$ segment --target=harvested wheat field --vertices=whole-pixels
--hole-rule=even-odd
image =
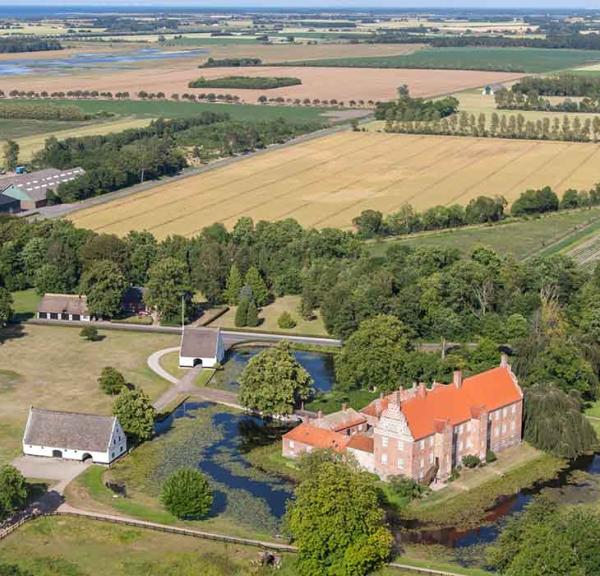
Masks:
[[[156,187],[144,192],[74,213],[70,217],[78,226],[125,236],[130,230],[148,229],[161,239],[172,233],[191,237],[207,225],[218,221],[231,228],[241,216],[270,220],[294,218],[305,226],[350,228],[353,218],[366,208],[391,213],[407,202],[420,209],[440,204],[466,203],[478,195],[503,195],[511,202],[526,188],[550,185],[557,191],[589,187],[600,180],[600,147],[596,144],[528,141],[376,133],[344,132],[256,156],[203,174]]]
[[[129,70],[104,69],[92,71],[81,71],[62,76],[26,75],[0,80],[0,88],[6,92],[15,89],[53,92],[68,89],[76,89],[136,93],[140,91],[172,93],[220,93],[238,95],[243,102],[256,103],[259,96],[291,98],[347,101],[352,100],[387,100],[395,98],[398,86],[407,83],[413,96],[434,96],[486,85],[506,82],[519,78],[522,74],[482,71],[403,69],[295,67],[289,66],[273,66],[199,69],[196,62],[165,60]],[[230,75],[257,76],[289,76],[298,78],[302,81],[301,85],[268,90],[211,89],[190,89],[187,83],[200,77],[215,78]]]

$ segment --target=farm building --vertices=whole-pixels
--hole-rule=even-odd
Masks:
[[[91,317],[88,310],[86,295],[51,294],[49,293],[44,295],[37,309],[37,318],[55,320],[82,321],[91,321]]]
[[[20,211],[20,202],[16,199],[6,195],[0,192],[0,213],[5,213],[12,214],[16,213]]]
[[[445,483],[466,456],[476,456],[483,461],[489,451],[500,452],[521,442],[523,394],[507,360],[504,356],[499,367],[464,379],[460,371],[455,372],[453,382],[447,385],[435,383],[428,389],[423,383],[408,390],[401,390],[373,401],[359,412],[344,407],[340,412],[308,420],[284,435],[282,439],[282,455],[295,458],[316,448],[331,448],[340,452],[347,451],[353,454],[361,466],[385,479],[391,476],[403,475],[425,483]]]
[[[90,460],[95,463],[102,464],[109,464],[126,452],[127,448],[126,437],[117,418],[113,416],[104,416],[39,409],[31,407],[23,438],[23,453],[27,455],[83,461]]]
[[[54,191],[60,184],[71,181],[84,174],[84,170],[80,167],[67,170],[60,170],[52,168],[42,170],[30,173],[7,176],[0,177],[0,192],[19,201],[21,210],[30,210],[46,206],[48,191]]]
[[[122,297],[122,311],[131,315],[140,314],[147,314],[148,309],[145,303],[144,298],[147,288],[136,286],[132,286],[127,288]]]
[[[179,365],[182,367],[193,367],[199,365],[206,367],[214,367],[223,360],[224,354],[224,346],[222,336],[219,328],[186,328],[183,330],[179,358]]]

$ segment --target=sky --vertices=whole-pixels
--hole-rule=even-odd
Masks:
[[[527,8],[531,7],[551,9],[556,8],[577,8],[600,9],[600,0],[446,0],[211,0],[207,1],[197,0],[132,0],[128,1],[120,0],[0,0],[0,6],[29,5],[52,6],[86,5],[93,6],[147,6],[200,7],[204,8],[217,7],[251,7],[258,8],[283,7],[322,8],[326,7],[345,8],[421,8],[425,9],[433,7],[448,8]]]

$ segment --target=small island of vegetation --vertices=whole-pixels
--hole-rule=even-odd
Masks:
[[[262,89],[266,90],[303,84],[300,79],[292,77],[257,77],[235,76],[229,76],[227,77],[208,79],[202,77],[189,83],[189,88],[216,88],[239,89]]]

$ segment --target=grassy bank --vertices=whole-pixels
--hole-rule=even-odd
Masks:
[[[462,471],[460,478],[449,484],[449,486],[421,500],[415,500],[399,514],[405,520],[416,521],[420,524],[435,527],[445,527],[470,528],[478,526],[485,519],[487,511],[491,509],[500,497],[514,495],[524,488],[553,479],[565,465],[564,461],[536,451],[524,444],[512,452],[508,451],[499,455],[498,461],[482,469]]]

